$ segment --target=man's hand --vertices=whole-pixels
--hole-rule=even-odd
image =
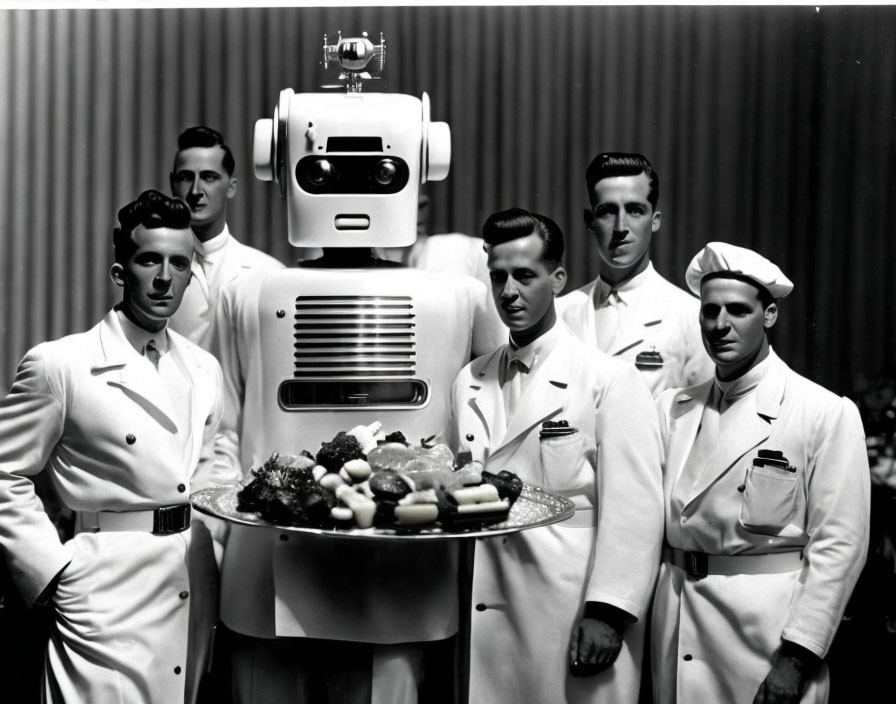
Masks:
[[[586,617],[581,619],[571,638],[569,652],[570,673],[574,676],[593,676],[612,666],[621,650],[624,626],[612,625],[600,619]]]
[[[774,658],[770,672],[760,686],[752,704],[798,704],[801,698],[807,682],[814,673],[820,662],[820,658],[810,651],[794,643],[784,641],[782,648]]]

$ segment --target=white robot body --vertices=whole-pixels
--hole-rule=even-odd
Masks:
[[[259,333],[262,344],[262,383],[265,408],[251,436],[265,448],[294,454],[304,449],[314,452],[337,431],[378,420],[387,431],[401,430],[410,442],[442,434],[448,422],[450,388],[457,373],[469,358],[479,283],[472,279],[402,268],[352,269],[324,269],[306,268],[282,270],[266,277],[259,294]]]

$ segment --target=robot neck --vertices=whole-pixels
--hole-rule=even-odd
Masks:
[[[330,268],[362,268],[383,266],[383,261],[377,258],[372,248],[322,248],[323,256],[312,261],[303,263],[303,266],[308,266]]]

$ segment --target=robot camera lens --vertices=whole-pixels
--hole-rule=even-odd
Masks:
[[[373,178],[376,183],[382,186],[388,186],[392,184],[396,177],[398,170],[395,163],[389,159],[383,159],[376,164],[373,171]]]
[[[328,161],[324,159],[320,159],[313,162],[308,169],[308,179],[311,184],[316,187],[322,187],[327,185],[333,180],[335,173],[333,165]]]

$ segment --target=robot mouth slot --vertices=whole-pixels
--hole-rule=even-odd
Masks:
[[[426,404],[428,397],[428,386],[421,380],[387,380],[365,379],[363,380],[328,380],[310,381],[294,380],[284,382],[280,387],[278,395],[281,407],[285,410],[300,410],[319,411],[323,407],[349,407],[366,406],[389,407],[418,407]]]
[[[362,214],[340,214],[334,217],[334,226],[336,230],[343,231],[352,230],[362,231],[370,229],[370,216]]]

